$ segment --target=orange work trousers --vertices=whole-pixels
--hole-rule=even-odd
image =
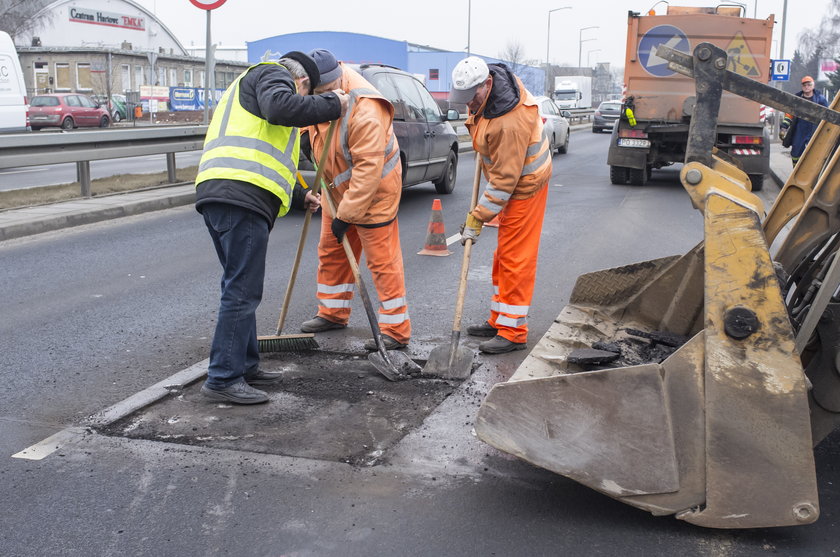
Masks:
[[[403,263],[399,235],[398,220],[394,219],[389,225],[373,228],[351,225],[345,233],[358,262],[363,251],[379,298],[378,322],[381,333],[386,334],[402,343],[408,343],[411,333],[411,327],[407,305]],[[338,243],[331,230],[332,217],[326,212],[322,212],[320,240],[318,249],[319,259],[317,282],[318,315],[330,321],[345,324],[349,321],[355,284],[353,274],[342,245]]]
[[[545,209],[547,201],[548,186],[547,184],[530,199],[511,199],[501,212],[499,218],[498,241],[494,256],[492,270],[493,295],[489,323],[498,330],[497,334],[512,342],[523,343],[527,341],[528,330],[527,319],[534,288],[540,240]]]

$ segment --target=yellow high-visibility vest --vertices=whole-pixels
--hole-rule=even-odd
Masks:
[[[244,181],[269,191],[278,197],[282,203],[277,217],[285,215],[289,211],[291,192],[294,186],[300,147],[298,128],[271,124],[267,121],[252,114],[243,108],[239,101],[239,88],[241,79],[253,68],[262,64],[277,64],[274,62],[264,62],[247,69],[230,85],[221,98],[207,131],[195,186],[209,179],[228,179]]]

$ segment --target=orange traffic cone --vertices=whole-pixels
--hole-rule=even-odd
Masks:
[[[432,207],[432,213],[429,221],[427,234],[424,247],[418,254],[420,255],[443,256],[447,256],[451,254],[447,247],[443,221],[442,216],[442,207],[440,199],[434,199]]]
[[[492,220],[484,224],[483,226],[488,227],[493,227],[498,228],[499,226],[499,214],[497,213]]]

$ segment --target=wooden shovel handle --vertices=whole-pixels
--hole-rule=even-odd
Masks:
[[[466,290],[467,278],[473,240],[468,238],[465,243],[459,282],[458,292],[456,301],[453,331],[460,333],[464,302]],[[481,175],[481,164],[479,158],[480,154],[476,154],[476,162],[474,175],[472,196],[470,208],[470,212],[473,210],[477,202]]]

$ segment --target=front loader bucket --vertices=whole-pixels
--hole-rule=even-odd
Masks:
[[[736,198],[711,191],[705,201],[705,242],[681,257],[669,257],[579,276],[570,301],[508,382],[495,385],[479,410],[475,427],[478,437],[497,448],[656,515],[671,514],[700,526],[723,528],[767,527],[811,523],[819,517],[806,385],[790,324],[755,210],[747,210]],[[606,365],[587,365],[568,361],[575,350],[594,347],[620,348],[620,360]],[[664,350],[657,338],[682,338],[682,344]],[[640,342],[639,334],[655,340]]]

